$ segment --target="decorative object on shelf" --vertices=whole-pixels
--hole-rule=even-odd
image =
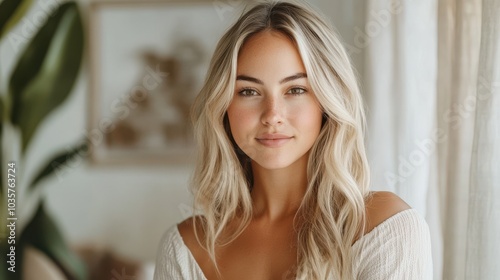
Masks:
[[[91,143],[91,158],[93,163],[122,164],[188,164],[193,161],[194,151],[194,141],[191,128],[190,107],[202,84],[217,39],[230,24],[230,19],[218,17],[220,10],[213,5],[212,1],[117,1],[93,2],[90,7],[90,24],[89,35],[91,63],[90,67],[91,91],[90,96],[88,138]],[[234,16],[239,15],[238,8],[233,8]]]

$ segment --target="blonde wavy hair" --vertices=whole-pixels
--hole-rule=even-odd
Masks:
[[[296,279],[353,279],[351,246],[365,229],[365,202],[369,197],[369,171],[364,144],[365,118],[362,99],[355,74],[348,56],[335,30],[320,15],[304,4],[289,1],[259,2],[242,14],[235,24],[230,27],[219,41],[212,58],[204,85],[196,99],[192,113],[199,154],[191,188],[194,196],[195,209],[202,210],[203,216],[200,223],[203,239],[195,231],[198,241],[208,253],[216,268],[215,247],[230,243],[246,228],[252,218],[252,201],[250,195],[253,182],[252,171],[247,159],[234,142],[229,128],[226,111],[232,100],[235,84],[239,51],[246,40],[256,33],[269,30],[282,33],[290,38],[299,50],[311,86],[324,112],[323,126],[317,139],[310,152],[307,171],[308,188],[294,220],[294,226],[297,233],[298,266],[291,269]],[[240,221],[227,238],[221,237],[232,221]]]

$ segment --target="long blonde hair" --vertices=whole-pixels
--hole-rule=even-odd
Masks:
[[[232,100],[236,77],[238,53],[245,41],[254,34],[266,30],[276,31],[286,35],[296,44],[304,64],[312,88],[324,112],[324,122],[320,133],[310,152],[307,171],[308,188],[296,216],[298,267],[292,269],[297,279],[353,279],[351,246],[365,227],[365,201],[369,196],[369,170],[364,145],[365,119],[362,100],[356,77],[348,56],[336,32],[321,16],[306,5],[288,1],[257,3],[241,16],[219,41],[211,61],[204,85],[195,102],[192,113],[199,154],[192,184],[195,207],[204,213],[201,225],[204,239],[197,238],[202,246],[206,249],[216,268],[215,247],[232,242],[245,228],[252,218],[252,201],[250,195],[253,180],[250,166],[233,141],[227,121],[226,111]],[[222,234],[236,217],[239,222],[230,236],[223,240]]]

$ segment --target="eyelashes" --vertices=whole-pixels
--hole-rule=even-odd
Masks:
[[[253,96],[257,96],[258,94],[258,93],[255,89],[251,88],[242,88],[242,89],[238,91],[238,95],[246,97]]]
[[[260,95],[258,91],[256,89],[247,87],[241,88],[243,89],[238,90],[237,94],[240,96],[247,97],[256,96]],[[307,89],[306,89],[302,87],[292,87],[285,93],[287,94],[295,96],[297,96],[305,94],[308,92]]]
[[[299,95],[307,93],[307,90],[301,87],[293,87],[295,88],[291,88],[287,93],[291,92],[290,93],[290,94],[295,95]]]

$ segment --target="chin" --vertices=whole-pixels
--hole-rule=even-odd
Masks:
[[[297,161],[295,160],[274,158],[272,159],[265,160],[259,159],[252,160],[254,163],[265,169],[272,170],[277,170],[286,168],[292,165]]]

